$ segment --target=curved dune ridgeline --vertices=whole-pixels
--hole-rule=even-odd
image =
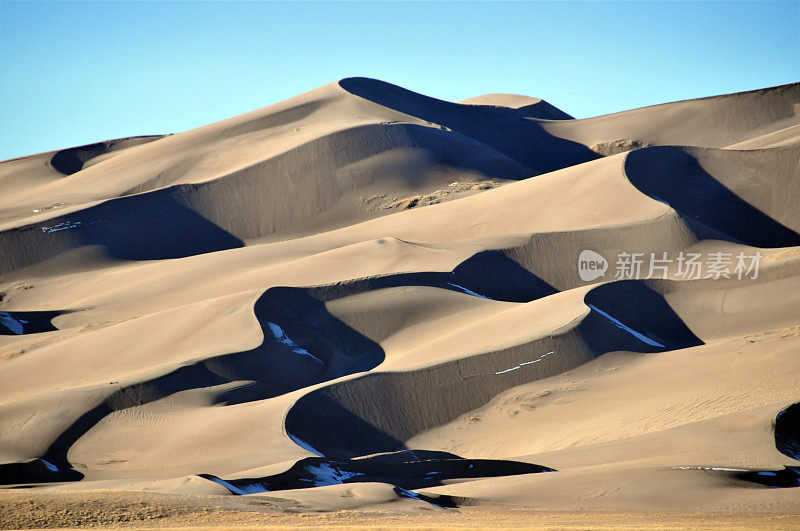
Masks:
[[[78,147],[61,150],[55,153],[50,160],[50,165],[59,172],[65,175],[71,175],[80,171],[90,162],[96,163],[100,157],[105,156],[113,152],[154,141],[164,137],[161,135],[152,135],[150,136],[143,136],[126,138],[96,143]]]
[[[800,505],[792,488],[797,485],[800,301],[800,84],[672,103],[579,120],[538,97],[486,94],[453,104],[380,81],[351,77],[262,109],[178,134],[113,140],[0,162],[0,486],[40,489],[145,490],[190,496],[264,494],[294,509],[321,511],[390,504],[407,512],[484,504],[541,511],[798,512]]]
[[[549,336],[535,339],[527,343],[467,357],[408,372],[375,373],[325,387],[302,397],[288,414],[286,421],[287,432],[311,445],[327,456],[349,457],[404,449],[404,442],[423,431],[451,421],[460,415],[479,407],[503,391],[522,384],[564,372],[606,352],[622,350],[636,352],[660,352],[671,349],[695,346],[702,343],[682,322],[660,295],[639,282],[629,281],[603,285],[587,293],[584,301],[593,311]],[[347,426],[346,430],[336,430],[335,426]],[[546,299],[540,302],[546,312]]]
[[[150,380],[119,388],[107,396],[96,406],[83,414],[51,442],[42,459],[60,469],[71,469],[68,453],[72,445],[104,418],[117,411],[138,407],[193,388],[208,388],[214,403],[230,405],[266,399],[355,372],[367,371],[381,363],[384,355],[381,347],[348,327],[327,312],[323,304],[297,288],[270,288],[256,301],[254,312],[264,332],[264,342],[253,350],[208,358],[179,368]],[[17,473],[12,483],[24,482]]]
[[[665,202],[681,214],[694,222],[700,237],[704,228],[712,229],[714,235],[756,247],[784,247],[800,245],[800,223],[789,197],[779,191],[795,189],[800,185],[800,151],[797,147],[769,150],[765,152],[716,150],[665,146],[635,150],[626,156],[625,171],[632,184],[649,196]],[[715,205],[714,209],[706,208],[709,201]]]

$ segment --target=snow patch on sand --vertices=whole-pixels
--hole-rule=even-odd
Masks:
[[[327,463],[322,463],[318,466],[312,465],[307,466],[308,473],[309,472],[315,476],[315,487],[340,484],[346,480],[355,477],[364,476],[364,473],[344,471],[334,467]]]
[[[297,437],[287,432],[287,434],[292,441],[299,446],[304,449],[321,457],[326,457],[323,453],[317,450],[309,444]]]
[[[626,331],[638,339],[649,345],[663,348],[667,348],[664,345],[638,332],[627,326],[607,313],[601,310],[592,304],[587,304],[590,308],[606,318],[619,328]]]
[[[534,360],[523,362],[514,367],[501,371],[493,373],[496,375],[504,374],[513,371],[520,369],[523,366],[534,364],[539,362],[546,357],[550,355],[554,354],[554,350],[547,353]]]
[[[42,232],[47,233],[52,233],[67,230],[73,229],[82,226],[87,226],[95,224],[97,221],[95,220],[88,223],[85,223],[81,221],[65,221],[49,227],[43,226],[41,228]]]
[[[216,476],[208,475],[206,478],[219,484],[235,494],[242,495],[269,492],[265,487],[257,483],[238,487]]]
[[[59,471],[59,468],[55,465],[43,459],[40,459],[42,462],[50,471],[57,472]]]
[[[10,314],[6,312],[0,312],[0,323],[13,333],[17,335],[21,335],[24,334],[24,329],[23,325],[28,323],[28,321],[20,319],[15,318]]]
[[[277,324],[269,321],[267,324],[275,338],[281,343],[291,347],[293,352],[310,357],[320,364],[324,364],[324,362],[312,354],[295,343],[292,339],[287,336],[281,327]]]
[[[462,286],[454,283],[448,282],[448,285],[452,286],[462,291],[467,294],[477,297],[489,300],[493,300],[492,299],[486,296],[480,294],[468,289],[468,288]]]

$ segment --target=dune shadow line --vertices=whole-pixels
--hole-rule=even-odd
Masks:
[[[203,478],[219,483],[232,492],[240,495],[307,488],[328,485],[373,482],[394,484],[397,495],[420,499],[418,495],[410,490],[443,485],[445,481],[455,479],[468,479],[551,472],[556,470],[544,466],[517,461],[486,459],[467,459],[448,452],[421,450],[405,450],[355,459],[334,459],[323,457],[310,457],[299,460],[290,468],[282,473],[260,478],[249,478],[225,480],[209,474],[200,474]],[[446,501],[448,506],[455,506],[455,500],[446,497],[426,500],[436,505],[442,505],[442,501]]]
[[[696,223],[689,223],[690,228],[701,238],[724,239],[761,248],[795,246],[800,245],[800,234],[785,226],[739,197],[705,170],[697,159],[678,146],[658,146],[640,149],[629,152],[625,161],[625,170],[631,183],[643,193],[653,198],[667,203],[682,215]]]
[[[311,296],[303,288],[275,287],[267,290],[256,302],[254,310],[265,337],[262,344],[251,350],[212,357],[177,369],[163,376],[117,389],[96,406],[79,417],[51,443],[43,458],[61,468],[71,468],[67,453],[74,443],[110,414],[122,410],[147,404],[182,391],[204,388],[212,392],[216,403],[230,405],[266,399],[355,372],[367,371],[381,363],[385,357],[383,349],[376,343],[351,328],[328,312],[323,302]]]
[[[339,84],[345,90],[355,95],[383,106],[445,127],[487,145],[529,168],[535,176],[599,158],[599,154],[579,143],[556,137],[548,133],[534,120],[529,119],[530,109],[517,109],[505,107],[481,105],[464,105],[431,98],[379,80],[357,77],[340,80]],[[570,119],[570,116],[551,107],[541,106],[545,114],[541,118]]]
[[[588,293],[585,300],[593,309],[575,329],[534,340],[527,344],[505,348],[410,371],[372,373],[322,387],[301,397],[288,412],[285,422],[287,432],[328,457],[347,458],[406,449],[405,442],[417,434],[452,421],[464,414],[484,405],[497,395],[512,388],[569,370],[602,354],[613,351],[662,352],[702,344],[661,296],[643,281],[624,281],[598,286]]]
[[[332,285],[305,288],[275,287],[269,289],[255,302],[254,311],[264,335],[264,342],[253,350],[212,357],[177,369],[157,378],[117,389],[96,406],[79,417],[53,441],[43,458],[62,468],[70,468],[67,451],[84,435],[103,419],[116,411],[147,404],[179,392],[198,388],[213,389],[215,403],[230,405],[266,399],[349,374],[367,371],[383,362],[385,354],[381,346],[350,327],[327,311],[325,302],[367,291],[400,286],[432,286],[459,292],[480,292],[493,299],[526,302],[552,294],[556,290],[500,252],[484,251],[474,255],[460,264],[451,272],[429,272],[389,275]],[[402,443],[356,416],[343,412],[333,403],[320,403],[318,412],[327,412],[361,437],[368,433],[370,441],[382,448],[402,448]]]
[[[781,411],[776,417],[774,427],[775,446],[778,451],[791,458],[800,461],[800,403],[796,403]],[[775,488],[791,488],[800,487],[800,466],[784,466],[783,470],[754,470],[737,474],[738,479]]]
[[[524,303],[555,294],[558,290],[499,251],[489,250],[479,252],[462,262],[450,272],[425,272],[392,274],[359,279],[328,285],[306,288],[309,294],[322,301],[329,301],[370,291],[398,287],[417,286],[434,287],[499,301]]]

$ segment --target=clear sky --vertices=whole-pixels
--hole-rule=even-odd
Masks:
[[[555,2],[471,3],[329,2],[325,3],[235,2],[0,2],[0,159],[132,135],[178,132],[262,107],[345,77],[360,75],[382,79],[431,96],[454,101],[495,91],[539,96],[576,117],[586,117],[670,101],[759,88],[800,81],[800,1],[637,2]]]

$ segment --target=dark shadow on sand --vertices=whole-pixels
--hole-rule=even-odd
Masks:
[[[149,260],[179,258],[245,246],[242,241],[203,217],[182,202],[179,190],[174,187],[147,193],[115,199],[78,213],[84,220],[82,225],[75,229],[85,245],[101,245],[115,258],[130,260]]]
[[[534,120],[530,120],[532,109],[528,108],[517,109],[482,105],[463,105],[431,98],[379,80],[356,77],[340,80],[339,85],[348,92],[381,105],[445,127],[459,134],[469,137],[493,148],[529,168],[537,175],[600,158],[598,154],[581,144],[550,135]],[[538,118],[553,119],[569,119],[568,115],[552,107],[542,106],[542,115]]]
[[[215,394],[215,402],[228,405],[266,399],[355,372],[366,371],[383,362],[384,352],[380,346],[343,323],[329,313],[322,302],[308,295],[304,289],[276,287],[266,291],[255,304],[255,312],[264,334],[264,343],[252,350],[213,357],[178,369],[155,379],[121,388],[111,394],[101,403],[81,416],[52,443],[42,458],[61,468],[71,468],[66,454],[74,443],[104,418],[115,411],[140,406],[189,389],[221,387]]]
[[[625,162],[625,169],[631,183],[648,196],[667,203],[687,219],[689,227],[702,239],[709,238],[722,239],[757,247],[768,248],[794,246],[800,245],[800,235],[777,221],[739,197],[702,168],[697,159],[679,147],[669,146],[659,146],[630,151]]]
[[[393,274],[349,281],[336,284],[307,288],[309,294],[323,302],[374,290],[405,286],[423,286],[434,287],[499,301],[514,302],[529,302],[556,293],[556,289],[499,251],[483,251],[477,253],[460,264],[451,272],[426,272]]]
[[[179,188],[174,187],[156,191],[113,199],[88,208],[23,227],[0,232],[0,246],[26,251],[13,253],[0,254],[0,274],[38,263],[83,246],[99,246],[112,257],[124,260],[153,260],[179,258],[243,247],[243,241],[210,221],[185,204]]]
[[[17,485],[75,481],[79,481],[84,477],[83,474],[68,467],[59,467],[54,464],[43,459],[38,458],[24,461],[7,463],[0,463],[0,485]]]
[[[82,170],[85,163],[91,159],[112,151],[150,142],[162,138],[164,135],[148,135],[144,136],[132,137],[100,142],[61,150],[53,155],[50,162],[54,169],[65,175],[71,175]]]
[[[776,417],[774,428],[775,445],[778,451],[791,458],[800,461],[800,403],[796,403],[781,411]],[[800,487],[800,466],[786,466],[781,470],[754,470],[737,474],[738,479],[775,488],[787,488]]]
[[[188,389],[216,387],[215,402],[230,405],[270,398],[349,374],[367,371],[382,363],[385,355],[380,345],[352,329],[327,311],[325,302],[361,292],[389,287],[414,285],[439,287],[463,293],[464,289],[479,290],[492,298],[525,302],[554,293],[555,289],[499,252],[489,251],[476,254],[451,271],[392,275],[328,286],[306,288],[276,287],[268,289],[256,302],[254,309],[265,338],[260,346],[252,350],[213,357],[178,369],[155,379],[118,389],[95,407],[82,415],[53,442],[43,458],[61,468],[70,468],[66,453],[76,441],[104,418],[115,411],[140,406]],[[335,430],[345,437],[351,433],[357,438],[369,433],[372,444],[393,449],[403,445],[385,434],[377,433],[370,424],[351,416]],[[342,420],[342,413],[335,404],[320,403],[316,413]],[[358,439],[348,440],[348,445],[357,447]],[[341,426],[346,426],[353,431],[342,430]]]
[[[661,352],[698,346],[704,344],[686,325],[661,295],[648,286],[646,281],[636,280],[624,280],[600,285],[590,290],[583,300],[593,310],[582,322],[579,328],[582,337],[592,350],[598,354],[615,351],[650,352]]]
[[[547,467],[518,461],[483,459],[466,459],[452,453],[421,450],[402,451],[352,459],[331,459],[323,457],[312,457],[301,459],[285,472],[268,477],[227,480],[208,474],[200,474],[203,478],[219,483],[235,494],[248,494],[297,489],[328,485],[372,482],[389,483],[396,487],[396,493],[401,496],[420,499],[419,495],[409,490],[442,485],[446,480],[506,476],[556,471]],[[453,507],[457,505],[453,499],[443,498],[422,499],[435,505]]]
[[[503,349],[413,371],[372,373],[318,389],[301,397],[286,415],[286,431],[328,457],[346,458],[406,449],[404,442],[418,433],[449,422],[485,404],[500,393],[517,386],[569,370],[595,357],[611,351],[661,352],[702,344],[661,297],[643,281],[623,281],[600,286],[587,293],[586,302],[595,307],[573,332],[541,338],[524,347]]]
[[[0,311],[0,335],[24,335],[58,330],[52,323],[53,319],[58,316],[69,312],[65,311],[12,311],[10,312]]]

